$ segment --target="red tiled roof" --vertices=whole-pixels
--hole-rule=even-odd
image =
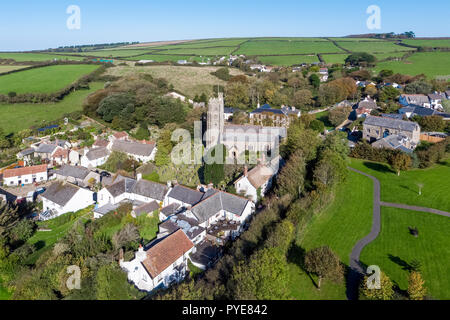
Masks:
[[[128,134],[126,132],[122,131],[123,132],[116,132],[113,136],[117,139],[119,139],[124,137],[128,137]]]
[[[109,143],[109,141],[102,139],[98,139],[94,142],[93,146],[103,147],[107,147]]]
[[[184,254],[191,249],[194,245],[192,242],[181,229],[179,229],[146,251],[147,256],[145,260],[142,262],[145,268],[152,278],[156,277]]]
[[[20,168],[13,169],[9,169],[5,170],[3,174],[3,178],[8,178],[12,177],[39,173],[48,171],[47,170],[47,166],[48,165],[44,164],[42,165],[32,166]]]
[[[59,157],[68,158],[69,154],[69,150],[67,149],[63,149],[62,148],[58,149],[53,155],[52,158],[57,158]]]

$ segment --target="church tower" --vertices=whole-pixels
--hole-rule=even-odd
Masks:
[[[224,102],[223,93],[219,93],[217,98],[211,98],[208,103],[207,120],[206,143],[206,149],[209,149],[222,142],[224,130]]]

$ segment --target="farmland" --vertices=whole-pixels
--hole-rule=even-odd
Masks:
[[[143,54],[148,53],[152,51],[151,49],[138,49],[134,50],[130,49],[124,49],[120,50],[105,50],[89,51],[78,53],[75,54],[83,56],[104,57],[129,57]]]
[[[180,60],[185,60],[190,62],[194,61],[201,62],[202,58],[198,56],[186,55],[175,55],[169,54],[171,55],[165,54],[166,55],[160,54],[146,54],[126,59],[129,60],[136,60],[134,61],[143,60],[152,60],[158,62],[164,62],[171,61],[176,62]],[[206,57],[204,60],[207,61]]]
[[[55,59],[60,60],[78,60],[80,61],[84,59],[83,57],[79,57],[75,56],[59,54],[43,53],[16,53],[4,52],[0,52],[0,59],[12,59],[18,62],[36,61],[39,62],[46,61],[50,61]]]
[[[428,77],[433,78],[439,76],[443,76],[450,77],[450,52],[418,52],[415,53],[405,60],[399,61],[390,61],[378,63],[375,69],[378,72],[384,69],[388,69],[392,70],[396,73],[408,74],[413,76],[415,75],[424,74]]]
[[[97,69],[98,65],[55,65],[45,67],[32,69],[6,75],[0,76],[0,93],[5,94],[10,92],[23,93],[50,93],[61,89],[77,80],[82,76],[90,73]]]
[[[443,48],[446,47],[450,47],[450,39],[435,40],[433,39],[428,40],[424,39],[410,39],[406,40],[403,40],[402,42],[409,45],[420,47],[439,47]]]
[[[207,55],[211,56],[218,55],[228,55],[235,50],[235,47],[210,47],[206,48],[174,48],[174,49],[158,51],[157,53],[160,54],[174,54],[195,55]]]
[[[285,56],[279,55],[281,56],[263,56],[259,57],[260,61],[265,64],[283,66],[287,66],[304,63],[310,63],[319,62],[317,55],[291,55]]]
[[[145,74],[149,74],[157,78],[165,78],[172,84],[176,90],[191,98],[198,94],[211,91],[214,85],[224,85],[225,82],[210,74],[211,72],[216,71],[219,67],[202,67],[180,66],[147,66],[141,67],[119,66],[117,67],[108,69],[107,73],[116,76],[121,76],[137,74],[141,73]],[[229,74],[236,75],[241,74],[241,72],[235,69],[231,69]]]
[[[328,63],[332,64],[337,63],[343,64],[345,63],[345,59],[349,56],[348,52],[347,54],[323,54],[322,57],[325,62]]]
[[[259,41],[249,41],[242,44],[236,54],[255,55],[270,55],[303,54],[332,53],[344,52],[340,48],[336,47],[332,42],[318,41],[317,42],[311,41],[287,41],[271,40],[263,41],[257,40]]]
[[[0,65],[0,74],[2,73],[11,72],[9,71],[19,70],[27,67],[29,66],[23,65]]]
[[[44,121],[53,121],[59,119],[65,114],[82,110],[82,104],[84,99],[91,93],[102,88],[104,83],[90,83],[90,90],[79,90],[70,94],[61,101],[57,103],[31,104],[33,103],[21,104],[0,104],[0,112],[2,116],[0,119],[0,127],[7,133],[19,132],[24,129],[27,129],[33,126],[38,126],[42,125]]]
[[[382,225],[380,234],[377,239],[366,247],[361,253],[361,262],[367,265],[377,265],[390,277],[393,282],[397,283],[401,290],[406,290],[408,285],[408,266],[414,260],[421,262],[421,270],[429,295],[436,299],[450,299],[450,277],[448,273],[448,267],[450,263],[450,249],[448,245],[448,236],[450,232],[450,218],[422,212],[416,212],[400,209],[383,207],[381,213]],[[408,227],[417,227],[419,233],[418,237],[411,236]]]
[[[396,43],[386,41],[372,42],[339,41],[338,40],[337,44],[347,50],[354,52],[382,53],[396,52],[401,51],[413,51],[416,49],[401,46],[394,44]]]

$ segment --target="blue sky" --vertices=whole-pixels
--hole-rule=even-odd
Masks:
[[[277,0],[230,0],[226,1],[186,0],[123,0],[119,1],[113,0],[17,0],[3,1],[0,11],[0,51],[42,49],[67,45],[130,41],[147,41],[229,37],[286,36],[342,36],[350,34],[373,32],[366,27],[367,18],[366,9],[371,5],[378,5],[381,10],[381,29],[375,32],[402,32],[412,30],[419,36],[450,36],[450,1],[446,0],[399,0],[395,1],[375,0]],[[81,30],[70,30],[65,26],[69,15],[65,11],[69,5],[78,5],[81,10]]]

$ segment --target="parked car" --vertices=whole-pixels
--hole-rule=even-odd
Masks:
[[[36,195],[38,195],[44,193],[46,189],[45,187],[39,187],[41,188],[37,188],[35,191]]]
[[[103,177],[109,177],[112,175],[108,172],[105,171],[101,172],[100,176],[101,175]]]

